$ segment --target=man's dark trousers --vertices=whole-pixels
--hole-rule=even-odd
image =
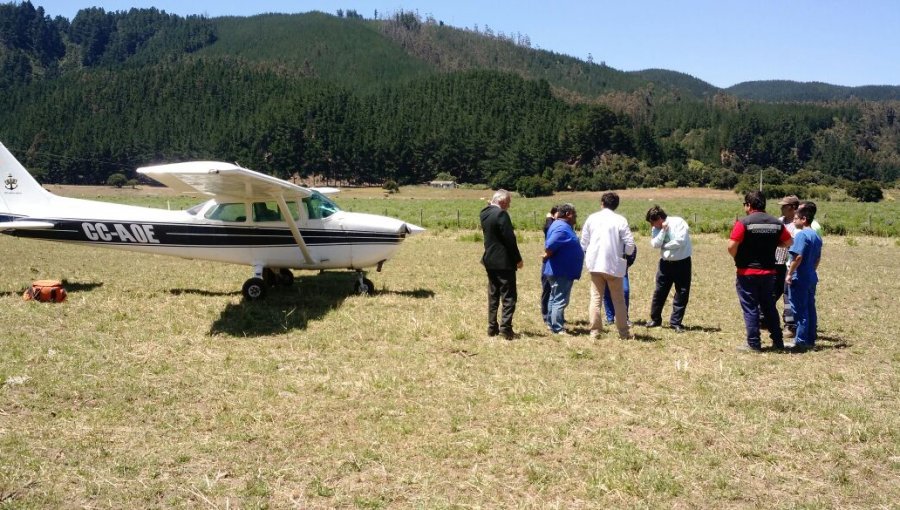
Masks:
[[[691,279],[691,256],[678,261],[667,261],[660,258],[656,281],[656,286],[651,302],[650,317],[652,321],[662,323],[662,310],[670,290],[674,283],[675,289],[672,306],[672,313],[670,319],[670,325],[681,325],[689,299]]]
[[[773,295],[773,290],[775,282],[775,274],[768,275],[737,275],[736,282],[736,288],[745,322],[748,346],[755,349],[761,348],[760,327],[760,315],[761,311],[765,318],[774,347],[783,347],[783,335]]]
[[[488,335],[500,334],[509,335],[513,334],[513,327],[512,322],[517,300],[516,270],[498,270],[488,269]],[[499,325],[497,318],[498,311],[502,301],[502,308]]]

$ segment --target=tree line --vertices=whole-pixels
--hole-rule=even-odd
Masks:
[[[892,186],[900,174],[900,128],[896,121],[897,103],[853,100],[816,104],[770,104],[745,101],[721,93],[698,101],[647,86],[604,91],[593,98],[573,97],[546,79],[529,79],[514,71],[465,68],[355,86],[351,78],[339,83],[272,63],[204,53],[226,34],[217,33],[215,20],[172,16],[151,8],[112,13],[96,8],[81,10],[72,21],[51,19],[28,2],[0,5],[0,68],[18,70],[0,81],[0,136],[44,182],[105,183],[110,175],[155,162],[189,159],[223,159],[279,176],[323,176],[331,180],[364,184],[419,183],[448,172],[460,182],[513,189],[532,196],[559,190],[598,190],[629,187],[706,186],[726,189],[752,186],[762,173],[766,184],[808,196],[817,189],[870,181]],[[363,22],[355,11],[347,11],[345,22],[357,30],[399,30],[397,22],[416,30],[415,17]],[[471,49],[471,33],[465,33],[465,47]]]

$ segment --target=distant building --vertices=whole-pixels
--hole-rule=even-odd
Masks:
[[[429,183],[431,187],[452,189],[457,187],[456,181],[436,180],[434,181],[430,181]]]

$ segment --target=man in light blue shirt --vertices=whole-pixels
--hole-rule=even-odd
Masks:
[[[669,325],[677,332],[682,332],[684,328],[682,322],[689,299],[691,279],[691,264],[692,246],[688,225],[683,218],[667,215],[661,207],[655,205],[647,211],[646,219],[652,226],[650,243],[653,248],[660,249],[661,256],[656,277],[656,287],[652,297],[650,312],[650,320],[646,327],[659,327],[662,323],[662,309],[669,292],[674,284],[675,289]]]

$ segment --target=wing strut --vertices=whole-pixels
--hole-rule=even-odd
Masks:
[[[276,197],[282,216],[286,221],[293,236],[306,261],[306,263],[312,265],[316,263],[309,252],[305,242],[295,222],[284,198],[282,194],[278,194]]]

